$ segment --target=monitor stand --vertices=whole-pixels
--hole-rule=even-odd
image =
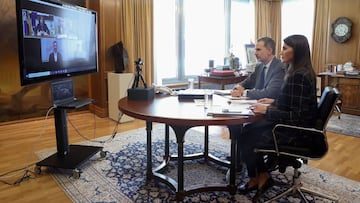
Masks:
[[[80,170],[78,167],[82,165],[86,161],[98,152],[101,151],[100,156],[105,158],[105,153],[102,152],[103,147],[94,146],[76,145],[69,145],[68,142],[67,119],[66,120],[67,114],[67,108],[55,108],[54,112],[55,126],[56,130],[56,134],[57,152],[54,154],[37,163],[36,162],[35,173],[41,173],[41,166],[65,169],[73,169],[73,174],[71,175],[75,178],[80,178]]]

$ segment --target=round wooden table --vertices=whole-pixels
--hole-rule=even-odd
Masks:
[[[177,96],[160,95],[156,95],[152,101],[130,100],[126,97],[119,100],[118,107],[121,112],[129,116],[146,121],[147,143],[147,179],[156,179],[166,184],[176,192],[176,200],[183,200],[185,196],[194,193],[208,191],[229,191],[232,195],[236,193],[235,176],[236,172],[237,148],[237,138],[242,129],[243,124],[256,121],[262,119],[262,115],[246,116],[232,116],[216,117],[208,116],[208,109],[201,105],[196,104],[193,100],[179,100]],[[201,186],[187,190],[184,189],[184,160],[199,158],[199,155],[189,156],[184,157],[183,149],[185,132],[189,129],[196,126],[205,126],[205,140],[204,153],[200,156],[219,164],[229,167],[229,183],[226,185],[207,185]],[[231,142],[231,161],[221,160],[211,155],[208,151],[208,126],[213,125],[227,126],[229,130]],[[165,150],[164,163],[154,169],[152,167],[152,154],[151,147],[152,143],[151,138],[152,124],[153,122],[166,124],[165,139]],[[159,172],[172,158],[176,158],[178,166],[178,176],[176,181],[171,178],[164,175]],[[178,152],[177,156],[169,156],[169,126],[174,130],[178,147]],[[212,103],[218,105],[228,105],[228,99],[214,94],[212,98]]]

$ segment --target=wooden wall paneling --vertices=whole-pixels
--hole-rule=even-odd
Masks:
[[[89,91],[91,92],[92,96],[96,101],[93,106],[89,107],[99,116],[104,117],[108,116],[108,104],[107,97],[108,99],[107,90],[107,72],[114,72],[114,59],[111,53],[110,48],[116,43],[120,41],[120,33],[119,29],[120,23],[120,12],[119,1],[115,0],[108,0],[104,1],[98,0],[92,0],[87,2],[88,8],[92,9],[98,12],[98,18],[99,22],[98,26],[99,38],[99,73],[95,74],[90,77],[90,83],[91,87]]]
[[[106,99],[107,111],[107,115],[109,110],[108,107],[108,80],[107,76],[108,76],[107,72],[113,72],[114,70],[115,65],[114,58],[111,51],[111,47],[119,41],[118,39],[119,33],[118,28],[119,26],[118,7],[117,5],[119,1],[113,0],[108,0],[102,5],[102,9],[105,11],[100,15],[102,15],[104,22],[104,27],[103,31],[105,32],[105,36],[104,47],[104,51],[103,56],[104,54],[105,66],[104,79],[103,81],[105,86],[104,97],[105,101]]]
[[[100,14],[101,13],[100,8],[100,1],[87,1],[87,7],[93,10],[97,11],[98,21],[98,53],[99,51],[98,57],[98,61],[99,69],[98,73],[97,73],[90,75],[89,80],[89,94],[91,98],[95,99],[94,103],[90,105],[90,109],[97,115],[100,117],[106,117],[106,115],[103,102],[101,98],[102,88],[100,81],[102,80],[103,64],[102,56],[103,50],[102,43],[103,45],[103,32],[101,31],[102,17]]]
[[[105,12],[101,13],[101,14],[103,18],[103,26],[104,26],[102,30],[106,34],[102,35],[105,36],[103,48],[104,48],[104,53],[101,53],[104,55],[105,63],[105,70],[106,72],[115,70],[114,69],[114,60],[110,50],[111,46],[113,46],[116,42],[116,35],[117,31],[116,30],[118,19],[115,17],[117,12],[116,11],[116,1],[114,0],[106,0],[108,1],[103,1],[102,9],[107,12]]]
[[[359,54],[360,26],[359,28],[360,18],[358,13],[360,6],[360,1],[346,0],[339,1],[337,0],[330,0],[330,8],[328,24],[328,44],[326,56],[326,64],[334,63],[337,64],[343,64],[346,62],[351,61],[356,64],[359,64]],[[332,29],[332,24],[334,20],[340,16],[344,16],[349,18],[353,22],[352,31],[352,36],[347,42],[340,44],[336,43],[331,37]]]
[[[91,0],[93,1],[88,1],[86,2],[87,8],[97,11],[98,21],[98,53],[99,51],[98,60],[99,69],[98,73],[92,74],[89,77],[89,97],[95,99],[95,102],[89,106],[90,110],[94,112],[97,115],[101,117],[105,117],[106,116],[105,111],[102,107],[101,94],[101,87],[98,81],[100,81],[102,77],[101,78],[103,62],[101,54],[102,52],[102,41],[101,22],[102,18],[100,15],[100,3],[99,1]]]

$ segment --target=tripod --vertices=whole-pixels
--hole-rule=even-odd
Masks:
[[[140,57],[137,61],[135,61],[136,68],[136,72],[137,72],[135,76],[134,82],[133,83],[132,88],[137,88],[139,85],[139,80],[141,80],[143,84],[144,88],[147,88],[147,85],[142,75],[141,74],[142,68],[139,66],[143,65],[143,63]]]

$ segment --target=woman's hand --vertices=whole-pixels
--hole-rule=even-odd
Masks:
[[[255,114],[256,113],[265,114],[269,105],[268,104],[260,103],[256,103],[252,105],[251,104],[251,108]]]
[[[263,99],[259,99],[258,102],[258,103],[265,104],[273,104],[275,100],[270,98],[261,98]]]

